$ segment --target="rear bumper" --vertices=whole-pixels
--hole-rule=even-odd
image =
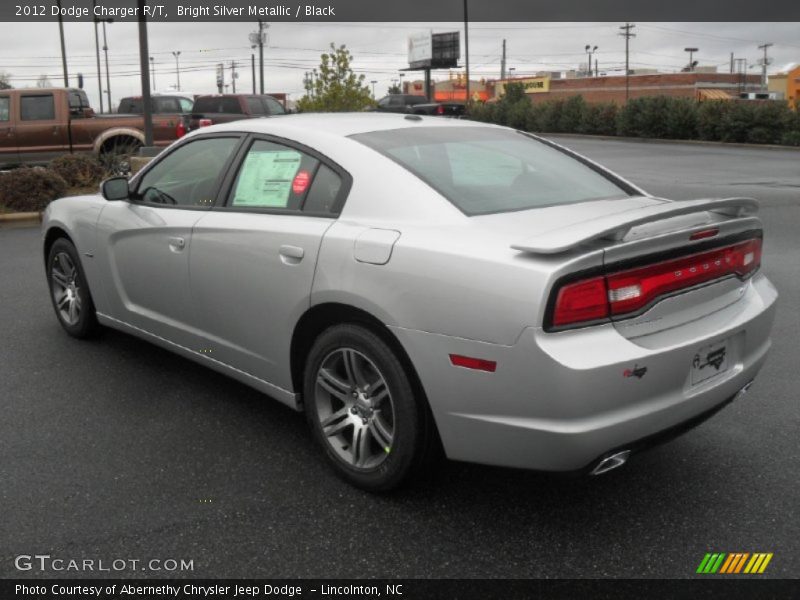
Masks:
[[[673,331],[661,341],[655,335],[640,343],[626,338],[610,325],[549,334],[538,328],[526,328],[513,346],[504,346],[399,328],[393,329],[414,363],[426,392],[447,454],[452,459],[488,464],[551,471],[573,471],[583,469],[615,450],[644,445],[676,433],[724,405],[755,377],[768,353],[777,292],[762,273],[749,281],[741,300],[715,313],[712,330],[694,322],[678,337]],[[700,347],[726,339],[729,354],[728,370],[694,386],[689,377],[693,359]],[[497,371],[492,373],[451,366],[448,354],[458,354],[497,361]],[[625,370],[648,367],[643,377],[624,377]]]

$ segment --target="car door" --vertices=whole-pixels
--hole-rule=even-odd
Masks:
[[[17,143],[15,133],[15,121],[12,109],[12,99],[10,94],[6,94],[0,93],[0,165],[10,165],[18,163]]]
[[[15,133],[20,160],[24,162],[42,162],[47,161],[69,150],[68,116],[64,114],[59,120],[54,94],[50,92],[28,92],[19,94],[19,115],[15,129]]]
[[[289,366],[289,350],[294,324],[310,305],[310,297],[318,252],[322,238],[338,214],[350,185],[350,176],[338,166],[311,150],[285,141],[255,135],[249,142],[236,170],[230,172],[225,205],[203,215],[194,226],[190,259],[190,275],[197,327],[205,334],[205,350],[215,359],[286,390],[292,387]]]
[[[129,201],[107,203],[98,220],[98,250],[96,258],[104,287],[105,301],[103,308],[110,317],[193,350],[198,338],[192,317],[194,308],[189,286],[189,257],[192,245],[192,227],[215,204],[220,184],[242,136],[229,134],[206,136],[190,140],[169,151],[132,183],[132,193]]]

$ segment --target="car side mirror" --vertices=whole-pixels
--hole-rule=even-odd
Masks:
[[[112,177],[102,182],[101,187],[101,192],[104,198],[109,201],[128,200],[130,193],[129,184],[127,178],[123,177]]]

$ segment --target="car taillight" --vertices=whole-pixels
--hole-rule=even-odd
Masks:
[[[176,128],[176,137],[179,138],[183,137],[187,132],[186,127],[183,121],[179,120],[177,125]]]
[[[212,119],[206,118],[200,118],[198,122],[198,126],[201,127],[211,126],[213,123]]]
[[[436,110],[436,113],[439,115],[443,115],[445,112],[444,107],[443,105],[439,105]]]
[[[640,267],[593,277],[567,283],[557,290],[553,308],[550,326],[557,327],[573,326],[613,317],[619,318],[639,312],[664,296],[704,283],[733,275],[743,279],[749,276],[761,265],[762,239],[756,238],[732,245]]]
[[[553,318],[553,325],[562,326],[582,322],[586,322],[604,318],[608,316],[608,305],[605,279],[603,276],[567,284],[558,291]]]

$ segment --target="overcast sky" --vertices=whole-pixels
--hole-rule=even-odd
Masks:
[[[289,92],[293,100],[303,95],[303,73],[319,65],[319,56],[331,42],[347,45],[354,55],[354,70],[365,74],[367,82],[377,79],[376,94],[380,97],[407,64],[407,38],[411,34],[427,30],[438,32],[462,30],[462,61],[463,65],[463,23],[274,23],[269,30],[269,44],[265,51],[265,87],[267,92]],[[777,72],[800,62],[800,23],[638,23],[631,44],[631,68],[655,68],[669,72],[677,71],[689,61],[684,47],[699,47],[695,57],[701,65],[716,65],[727,72],[731,53],[747,60],[750,73],[760,73],[758,45],[771,41],[769,72]],[[570,70],[586,62],[585,44],[597,45],[600,72],[611,71],[624,66],[624,39],[618,35],[620,23],[471,23],[470,28],[470,66],[474,79],[499,77],[502,39],[507,39],[507,62],[519,76],[541,70]],[[196,93],[216,93],[215,64],[237,61],[240,72],[236,91],[250,91],[252,87],[248,34],[256,28],[256,23],[149,23],[150,54],[155,60],[155,77],[158,90],[167,93],[176,83],[174,51],[179,51],[181,89]],[[54,85],[63,84],[57,23],[3,23],[0,38],[0,70],[9,73],[14,87],[34,86],[39,76],[46,73]],[[138,29],[136,23],[115,23],[107,26],[112,101],[115,107],[122,96],[141,94],[138,76]],[[84,74],[84,86],[94,107],[99,108],[93,24],[89,23],[65,23],[65,33],[71,85],[75,85],[78,71]],[[105,65],[100,51],[105,88]],[[226,67],[226,83],[231,81]]]

